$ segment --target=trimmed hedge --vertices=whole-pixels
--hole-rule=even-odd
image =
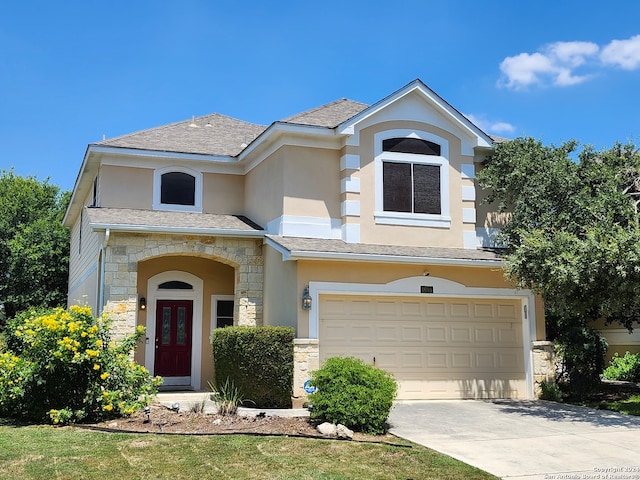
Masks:
[[[272,326],[252,327],[242,327],[236,326],[217,329],[213,332],[212,341],[216,386],[224,385],[229,379],[239,389],[244,400],[250,400],[258,408],[290,408],[293,379],[293,341],[295,334],[293,327],[276,327]]]
[[[340,423],[351,429],[368,433],[377,434],[386,432],[386,421],[392,407],[392,403],[397,393],[397,385],[390,373],[367,364],[359,359],[352,357],[333,357],[326,360],[323,367],[311,373],[311,384],[317,387],[317,391],[309,396],[309,400],[313,405],[310,414],[311,418],[334,423]]]

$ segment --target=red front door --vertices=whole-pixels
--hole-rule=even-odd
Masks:
[[[166,377],[186,377],[191,375],[191,353],[192,321],[193,301],[186,301],[158,300],[156,310],[155,367],[155,375]]]

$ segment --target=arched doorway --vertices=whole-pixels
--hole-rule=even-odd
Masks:
[[[164,386],[178,389],[187,388],[196,390],[200,389],[202,354],[201,342],[203,309],[203,280],[188,272],[172,270],[160,273],[149,278],[147,285],[147,339],[145,347],[145,366],[152,374],[163,376]]]

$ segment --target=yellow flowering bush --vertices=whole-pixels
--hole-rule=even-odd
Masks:
[[[107,318],[94,318],[89,307],[73,306],[68,309],[59,308],[26,312],[9,321],[5,332],[6,342],[0,355],[0,415],[39,421],[46,420],[56,424],[84,421],[96,421],[130,414],[148,404],[151,396],[155,395],[162,380],[157,377],[153,379],[145,368],[131,361],[133,349],[146,331],[138,326],[135,332],[118,342],[112,341],[110,331],[111,321]]]

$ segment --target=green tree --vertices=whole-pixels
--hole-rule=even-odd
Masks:
[[[40,181],[33,177],[20,177],[11,170],[0,172],[0,301],[7,319],[32,306],[50,307],[65,304],[67,286],[69,249],[69,232],[61,223],[69,198],[69,193],[60,191],[59,187],[50,184],[48,180]]]
[[[578,152],[578,144],[574,141],[549,147],[531,138],[519,138],[496,146],[495,151],[478,174],[479,185],[491,192],[488,201],[497,203],[501,211],[507,212],[507,221],[498,238],[506,248],[505,267],[507,277],[520,287],[531,289],[543,297],[548,317],[548,332],[570,352],[579,344],[595,355],[588,376],[593,380],[601,372],[603,364],[595,358],[602,353],[601,340],[593,331],[591,324],[595,319],[604,318],[609,322],[617,322],[629,329],[640,320],[640,231],[637,202],[640,191],[640,156],[634,144],[618,145],[599,151],[587,146]]]

